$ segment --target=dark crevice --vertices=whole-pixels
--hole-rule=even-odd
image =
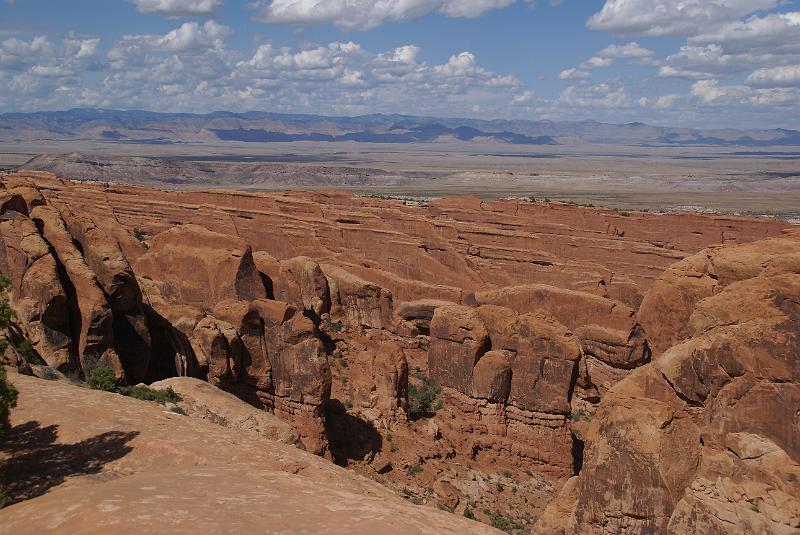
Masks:
[[[373,425],[357,416],[348,412],[345,406],[338,399],[329,399],[325,405],[325,428],[334,462],[346,468],[351,460],[363,461],[370,453],[376,453],[381,451],[383,444],[383,438]]]
[[[572,446],[573,468],[573,475],[578,476],[582,470],[584,461],[585,442],[573,432],[572,435]]]
[[[75,287],[71,280],[63,263],[60,259],[55,249],[45,236],[43,226],[43,221],[35,218],[33,221],[36,226],[41,238],[47,246],[49,251],[55,262],[58,278],[64,290],[67,299],[68,321],[71,337],[71,341],[69,354],[70,364],[74,370],[82,370],[79,362],[80,346],[80,340],[82,329],[82,321],[77,294]]]

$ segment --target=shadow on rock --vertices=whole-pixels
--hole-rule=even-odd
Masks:
[[[329,440],[331,452],[337,465],[346,467],[351,460],[363,461],[370,453],[376,453],[381,450],[383,438],[373,425],[353,414],[347,412],[346,408],[339,400],[331,399],[326,404],[326,431]]]
[[[30,421],[13,427],[2,447],[5,459],[0,465],[0,477],[6,496],[6,506],[42,495],[52,488],[61,484],[69,477],[94,474],[99,473],[105,464],[121,458],[133,449],[127,444],[140,433],[112,431],[72,444],[56,444],[58,426],[54,425],[43,427],[37,422]]]

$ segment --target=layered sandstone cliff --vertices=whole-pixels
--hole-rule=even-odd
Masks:
[[[418,206],[333,192],[250,194],[238,192],[166,192],[118,185],[73,183],[43,173],[5,176],[0,194],[0,271],[11,280],[10,296],[20,333],[50,368],[82,380],[96,367],[111,367],[127,384],[197,378],[291,424],[291,432],[256,419],[237,423],[300,439],[304,448],[380,481],[415,502],[430,504],[496,524],[501,513],[521,529],[571,533],[642,533],[670,529],[676,532],[735,519],[764,532],[779,533],[793,527],[796,490],[777,469],[794,466],[796,383],[798,237],[779,221],[696,215],[625,214],[552,203],[445,199]],[[433,411],[412,414],[408,391],[438,393]],[[198,401],[185,407],[213,421],[224,413]],[[560,490],[561,494],[537,525],[537,517]],[[740,511],[755,506],[768,521]],[[786,406],[772,406],[768,390]]]
[[[652,363],[640,368],[610,390],[599,407],[586,436],[586,448],[581,475],[569,481],[538,526],[541,533],[757,533],[786,534],[800,531],[800,461],[798,416],[800,398],[800,233],[785,237],[731,248],[706,250],[672,267],[646,296],[640,315],[645,318],[664,317],[663,330],[655,330],[664,348]],[[682,328],[671,332],[669,325],[680,324]]]

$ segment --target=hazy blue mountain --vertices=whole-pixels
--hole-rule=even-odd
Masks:
[[[374,114],[352,117],[330,117],[314,115],[250,112],[238,113],[219,111],[206,114],[162,113],[137,110],[73,109],[64,111],[0,114],[0,141],[63,140],[98,140],[123,143],[162,143],[228,141],[271,143],[299,141],[347,141],[377,143],[425,143],[439,141],[471,142],[477,140],[522,145],[544,145],[580,143],[638,145],[701,145],[758,147],[800,145],[800,131],[780,129],[760,130],[702,130],[653,126],[642,123],[610,124],[593,121],[568,122],[420,117],[394,114]]]

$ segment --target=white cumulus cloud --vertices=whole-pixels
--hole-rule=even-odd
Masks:
[[[562,80],[579,79],[583,79],[588,78],[592,75],[588,72],[574,68],[570,68],[564,70],[559,73],[558,78]]]
[[[386,22],[409,20],[437,11],[449,17],[477,17],[488,11],[505,7],[517,0],[325,0],[259,0],[253,4],[258,10],[256,20],[266,23],[277,24],[312,25],[330,23],[347,30],[365,30],[374,28]]]
[[[183,17],[206,16],[213,15],[216,9],[223,4],[223,0],[130,0],[137,8],[141,13],[152,13],[172,18]]]
[[[746,81],[749,85],[771,87],[800,87],[800,65],[792,65],[757,69],[748,76]]]
[[[714,26],[736,21],[745,16],[761,10],[768,10],[779,6],[779,0],[606,0],[601,10],[588,20],[587,25],[590,29],[606,31],[621,35],[666,36],[682,36],[699,34]]]

